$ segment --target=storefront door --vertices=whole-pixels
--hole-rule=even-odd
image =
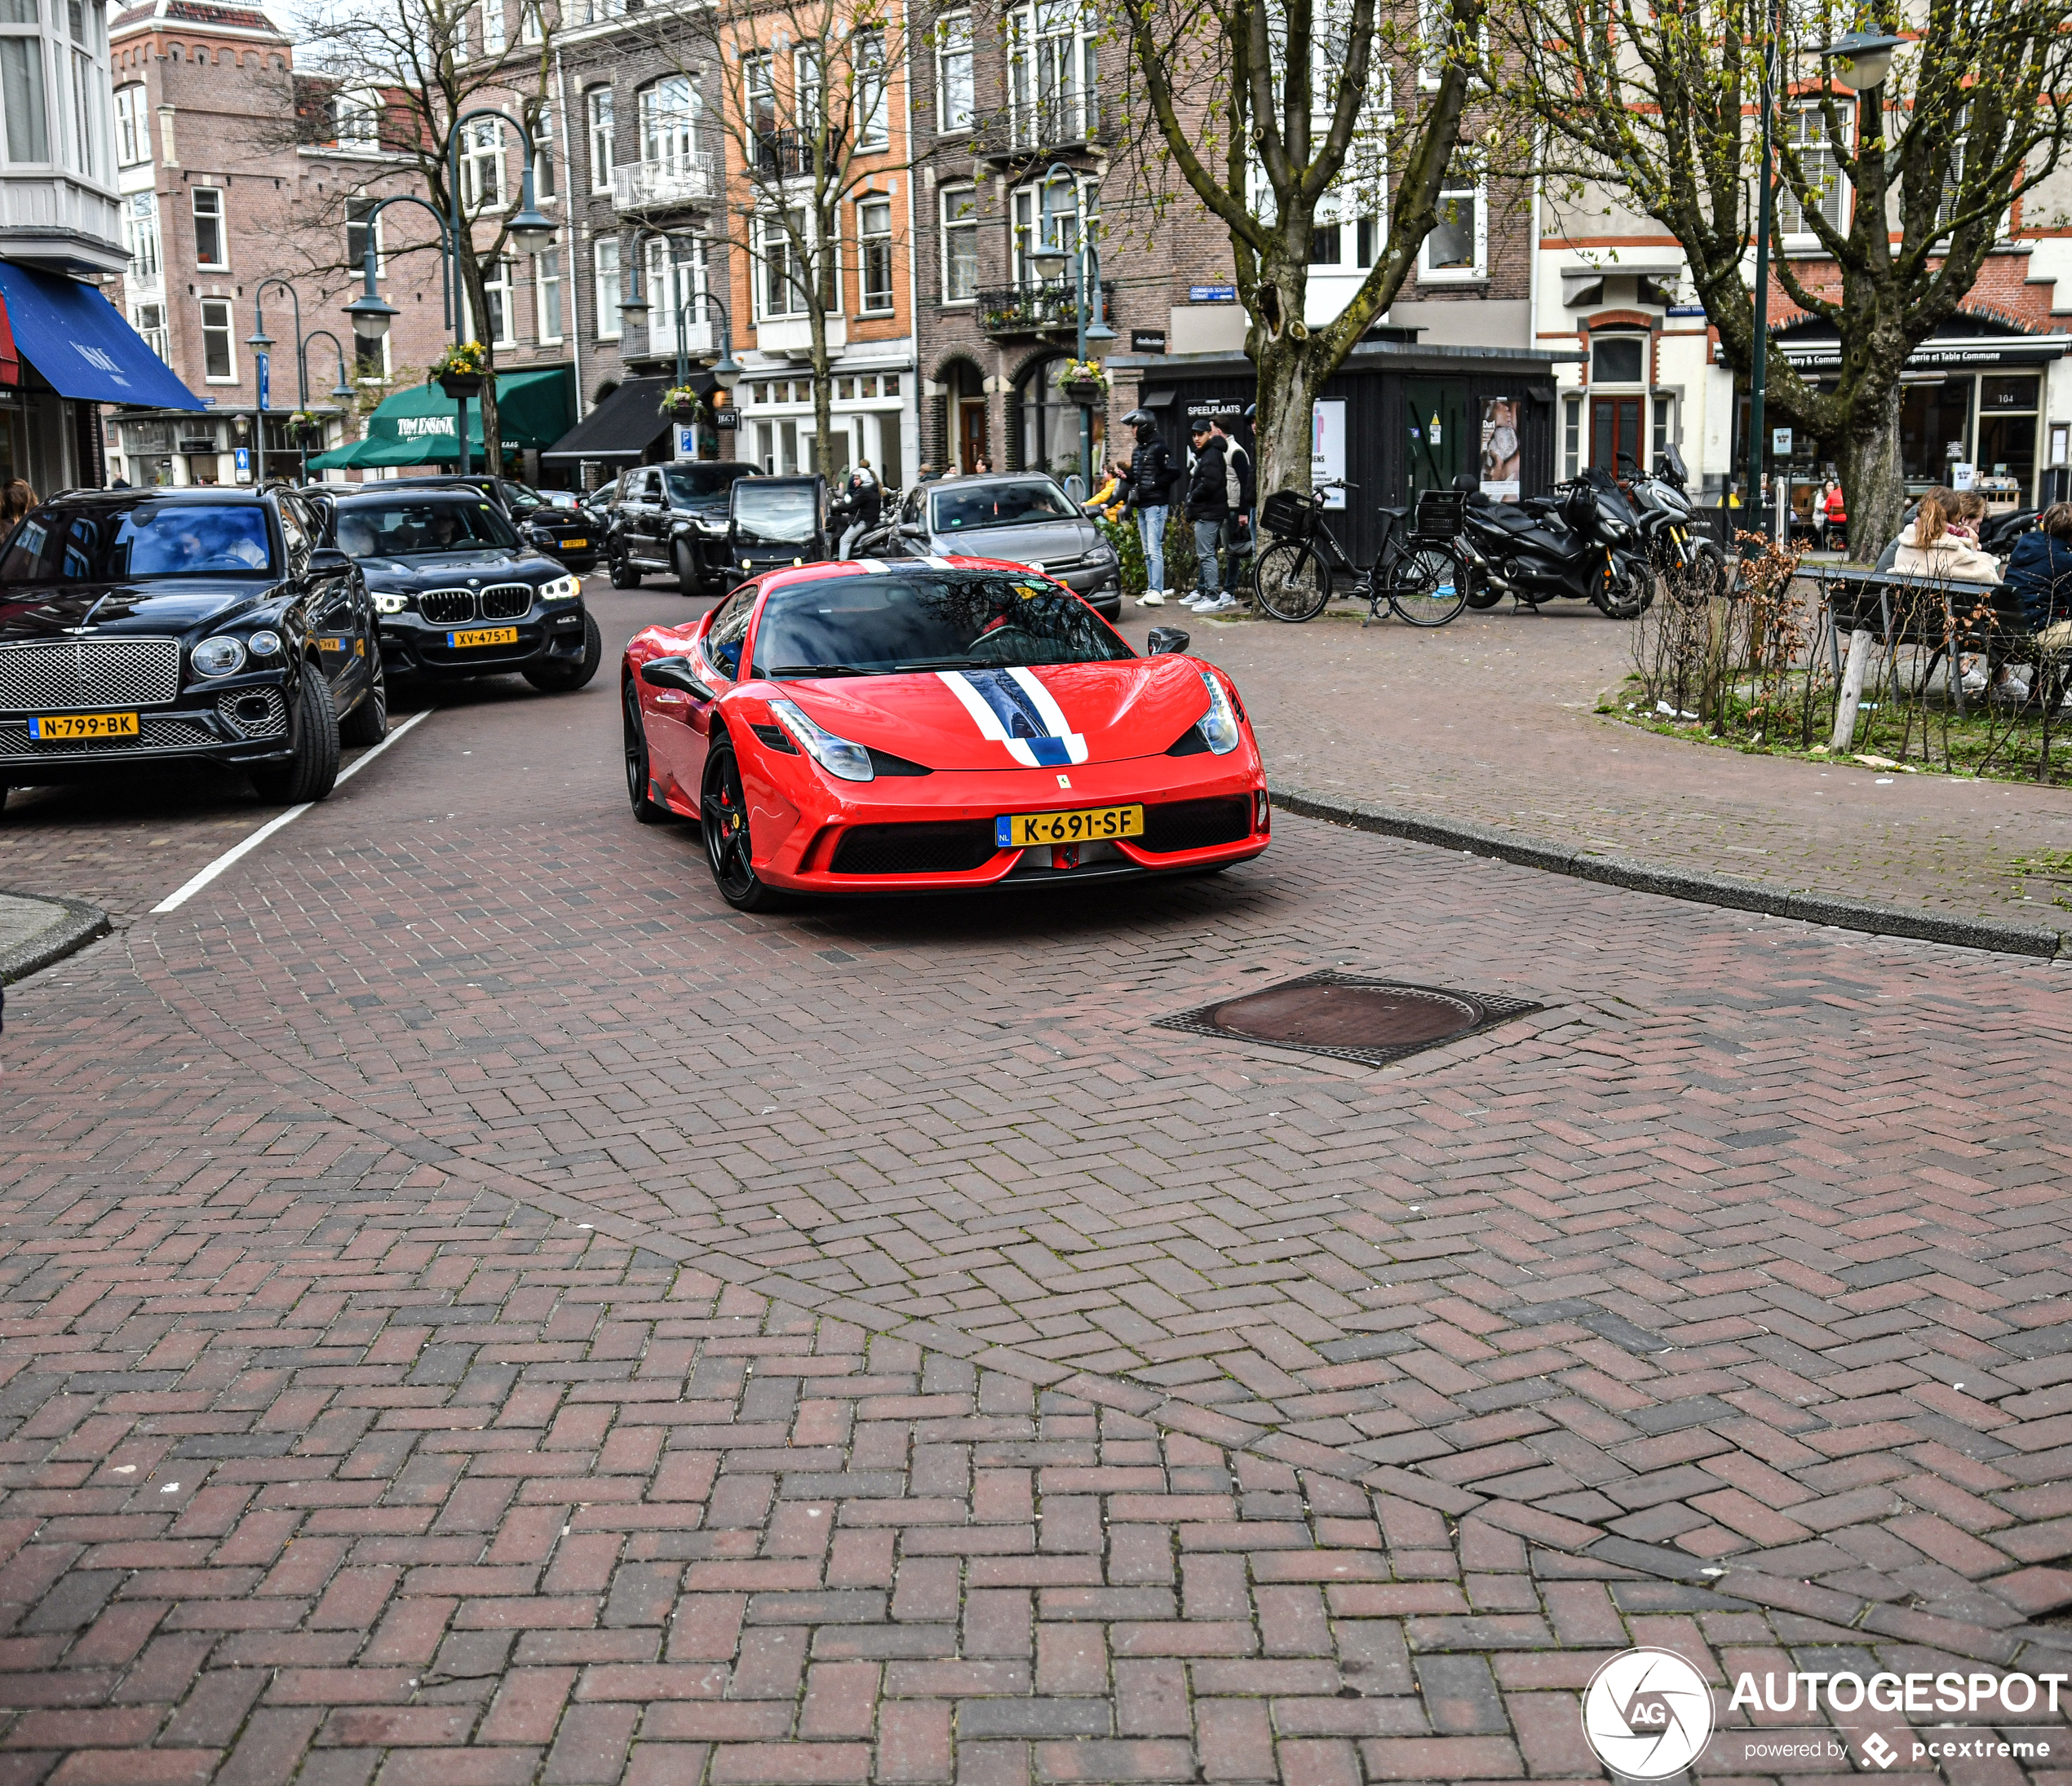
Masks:
[[[1619,471],[1618,458],[1622,453],[1635,465],[1644,465],[1642,427],[1643,400],[1639,395],[1592,398],[1592,431],[1591,465],[1616,475]]]
[[[982,399],[962,400],[959,406],[959,469],[967,474],[976,471],[986,454],[986,405]]]

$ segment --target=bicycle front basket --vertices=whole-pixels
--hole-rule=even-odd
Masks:
[[[1464,526],[1465,493],[1456,490],[1426,489],[1419,493],[1415,519],[1414,537],[1425,541],[1445,541],[1458,537]]]
[[[1260,524],[1265,533],[1277,537],[1305,537],[1311,529],[1316,504],[1314,497],[1291,489],[1282,489],[1269,494],[1260,510]]]

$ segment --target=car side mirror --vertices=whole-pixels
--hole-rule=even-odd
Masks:
[[[334,546],[314,547],[310,552],[308,562],[309,572],[312,574],[334,574],[351,571],[354,561],[346,552]]]
[[[1153,628],[1148,637],[1147,646],[1148,656],[1185,653],[1190,642],[1190,635],[1186,630],[1175,627],[1163,626]]]
[[[716,699],[715,692],[695,675],[684,656],[672,656],[653,658],[640,667],[642,678],[653,686],[676,689],[705,702]]]
[[[926,529],[917,522],[907,521],[901,524],[898,528],[899,536],[903,538],[923,538],[926,537]]]

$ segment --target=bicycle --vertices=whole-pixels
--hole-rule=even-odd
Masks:
[[[1304,623],[1322,612],[1331,597],[1334,573],[1341,570],[1353,574],[1352,597],[1369,603],[1363,627],[1382,617],[1384,608],[1413,626],[1429,628],[1446,625],[1463,611],[1467,599],[1466,568],[1454,544],[1463,527],[1464,497],[1460,492],[1428,490],[1421,493],[1411,525],[1405,530],[1406,508],[1380,508],[1384,524],[1381,556],[1364,572],[1353,564],[1324,522],[1322,495],[1334,488],[1353,492],[1358,487],[1335,479],[1304,494],[1287,489],[1270,495],[1260,509],[1260,528],[1275,542],[1258,550],[1252,585],[1261,612],[1286,623]]]

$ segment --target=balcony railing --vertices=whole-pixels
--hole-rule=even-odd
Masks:
[[[711,201],[717,188],[714,169],[708,157],[692,156],[628,164],[614,170],[612,183],[614,206],[622,211],[643,212],[684,206],[697,206]]]
[[[1004,337],[1052,333],[1072,334],[1076,330],[1075,298],[1072,283],[1068,280],[977,292],[977,306],[983,330],[990,336]],[[1105,313],[1112,325],[1115,282],[1103,281],[1100,285]],[[1093,319],[1093,292],[1087,292],[1089,321]]]
[[[785,179],[811,176],[814,171],[816,144],[821,135],[812,130],[785,128],[757,133],[755,140],[756,166],[762,175]],[[843,144],[839,132],[830,130],[825,133],[825,157],[830,169],[839,165]]]
[[[972,143],[977,154],[998,159],[1082,147],[1113,145],[1118,134],[1113,104],[1093,95],[1070,95],[976,114],[972,125]]]

